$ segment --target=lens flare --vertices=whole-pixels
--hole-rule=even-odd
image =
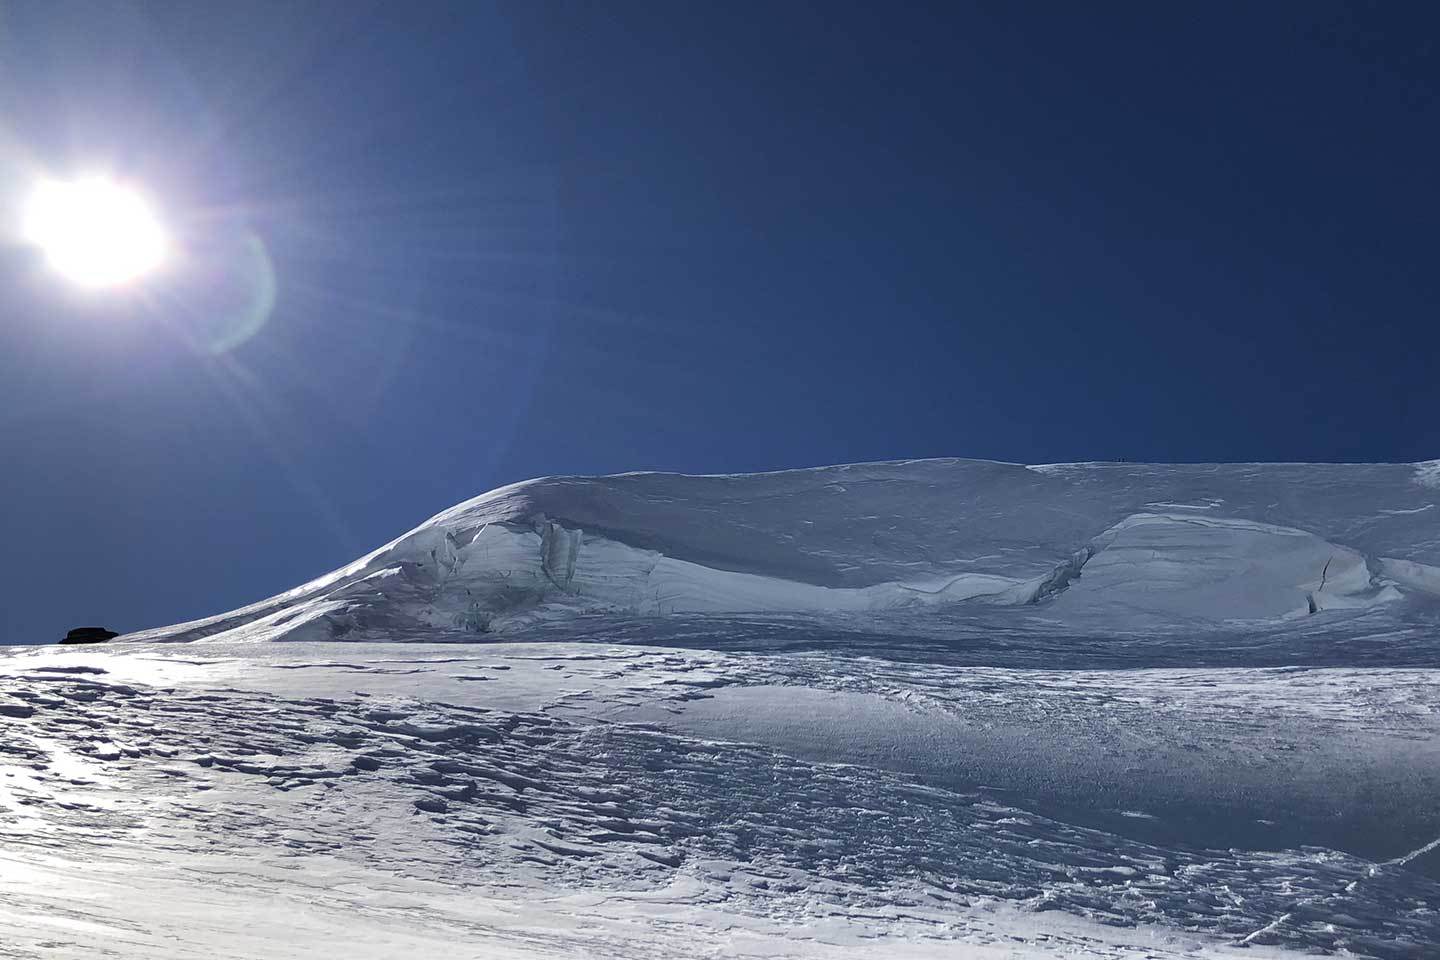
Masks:
[[[151,272],[163,264],[169,251],[169,243],[161,223],[139,192],[105,177],[93,177],[74,181],[44,181],[36,186],[24,211],[22,230],[24,239],[40,249],[53,269],[79,286],[90,288],[121,286]]]

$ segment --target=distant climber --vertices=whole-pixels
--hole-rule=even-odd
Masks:
[[[106,628],[89,626],[91,627],[80,627],[70,630],[63,639],[58,642],[61,644],[89,644],[105,642],[119,635],[119,634]]]

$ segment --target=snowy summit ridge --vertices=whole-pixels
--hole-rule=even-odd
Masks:
[[[128,635],[128,640],[457,639],[584,615],[663,616],[674,614],[784,613],[824,617],[910,610],[1008,607],[1053,622],[1114,630],[1269,621],[1390,603],[1422,603],[1440,594],[1440,497],[1435,464],[1266,464],[1156,465],[1093,463],[1028,466],[958,458],[844,465],[758,474],[695,476],[659,473],[544,478],[505,486],[453,507],[350,565],[283,594],[217,617]]]
[[[449,509],[343,569],[231,614],[131,635],[130,640],[202,641],[190,647],[132,643],[11,648],[0,663],[0,954],[18,957],[216,958],[453,956],[489,960],[650,957],[1175,960],[1333,955],[1389,960],[1440,957],[1440,494],[1435,465],[1024,465],[929,459],[710,478],[661,474],[550,478],[506,486]],[[505,643],[440,643],[501,634]]]

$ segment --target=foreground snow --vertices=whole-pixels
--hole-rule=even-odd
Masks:
[[[949,460],[710,479],[648,475],[521,484],[458,506],[346,569],[239,612],[87,648],[11,648],[0,655],[0,951],[7,957],[1017,957],[1169,958],[1340,955],[1409,960],[1440,954],[1440,603],[1440,494],[1432,467],[1025,467]]]
[[[1103,670],[1024,670],[879,660],[826,647],[770,653],[559,642],[472,646],[316,644],[15,650],[0,665],[0,831],[0,938],[8,956],[231,957],[403,956],[528,957],[830,956],[1167,957],[1323,949],[1384,958],[1426,957],[1440,941],[1434,796],[1440,791],[1440,686],[1432,669],[1209,667]],[[708,621],[703,628],[737,642],[756,625]]]

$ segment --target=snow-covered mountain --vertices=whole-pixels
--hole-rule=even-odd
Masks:
[[[1020,607],[1029,616],[1087,629],[1130,630],[1272,621],[1440,595],[1440,461],[1414,465],[1146,465],[1103,463],[1025,466],[974,460],[925,460],[851,465],[753,475],[696,476],[650,473],[541,479],[503,487],[445,511],[357,562],[293,590],[219,617],[129,635],[130,640],[437,639],[445,635],[512,632],[528,625],[590,614],[649,616],[692,613],[878,614],[944,605]]]
[[[125,960],[454,957],[481,960],[760,958],[1172,960],[1330,956],[1417,960],[1440,956],[1440,514],[1440,465],[1018,465],[935,459],[712,478],[653,474],[539,480],[503,488],[448,510],[350,566],[239,611],[92,646],[0,649],[0,956],[29,959],[107,956]]]

